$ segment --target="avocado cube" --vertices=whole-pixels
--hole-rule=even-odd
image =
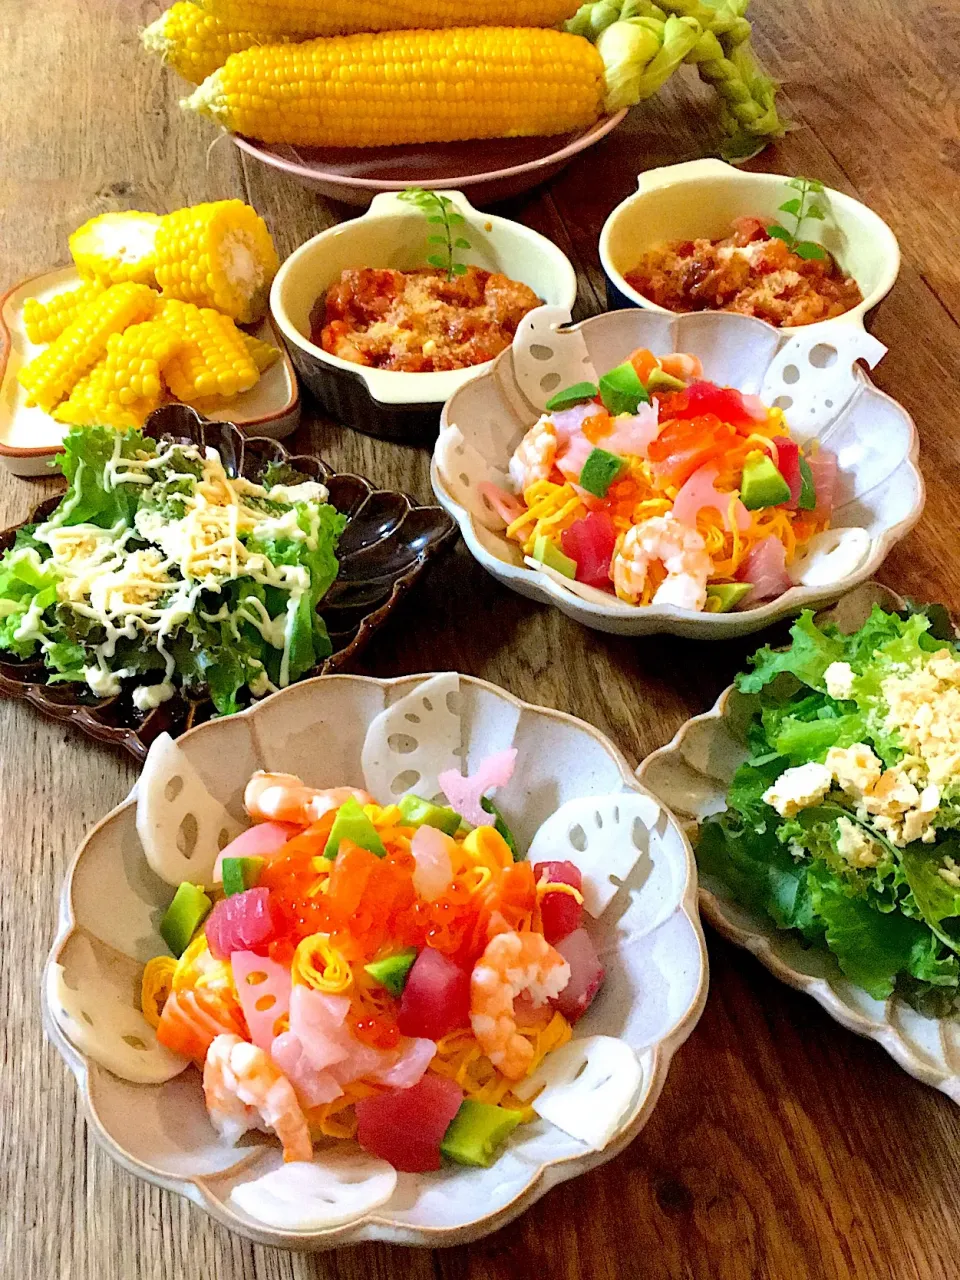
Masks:
[[[562,411],[594,399],[598,394],[598,389],[595,384],[588,382],[580,382],[557,393],[547,401],[545,407],[548,412]]]
[[[723,583],[710,585],[708,589],[706,612],[724,613],[732,611],[739,602],[751,591],[753,583]],[[716,607],[711,607],[711,601],[717,601]]]
[[[641,403],[649,403],[649,395],[632,364],[628,360],[601,377],[599,386],[601,399],[605,407],[611,415],[634,414]]]
[[[255,887],[258,883],[266,862],[262,857],[241,857],[239,858],[224,858],[222,865],[222,876],[224,896],[232,896]]]
[[[457,832],[462,822],[461,816],[451,808],[434,804],[412,794],[408,794],[401,799],[399,806],[405,824],[413,827],[428,826],[436,828],[451,836]]]
[[[743,468],[741,486],[741,499],[748,510],[757,510],[779,505],[789,500],[791,496],[790,487],[769,456],[766,452],[756,451],[746,457]]]
[[[447,1130],[441,1143],[441,1153],[458,1164],[477,1167],[487,1167],[495,1161],[504,1143],[523,1117],[521,1112],[465,1099]]]
[[[353,796],[340,806],[333,824],[324,852],[326,858],[333,859],[337,856],[341,840],[346,839],[381,858],[386,855],[386,850],[372,822],[365,813],[357,800]]]
[[[213,903],[200,887],[188,882],[182,882],[178,888],[159,925],[160,934],[172,953],[179,958],[187,948],[195,932],[211,910]]]
[[[582,488],[600,498],[604,498],[613,482],[618,479],[628,465],[623,458],[599,448],[594,448],[587,457],[580,474],[579,483]]]
[[[540,535],[535,539],[533,551],[533,558],[548,567],[568,578],[576,579],[577,562],[567,556],[545,535]]]
[[[370,963],[364,966],[365,972],[397,999],[402,995],[409,973],[417,957],[416,948],[409,948],[395,954]]]

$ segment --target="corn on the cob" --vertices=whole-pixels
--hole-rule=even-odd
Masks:
[[[287,38],[276,32],[257,32],[233,29],[189,0],[179,0],[141,33],[143,45],[150,52],[158,54],[164,62],[192,83],[198,84],[223,64],[231,54],[259,44],[285,43]]]
[[[239,200],[227,200],[183,209],[164,217],[156,239],[156,280],[164,296],[213,308],[241,323],[252,323],[262,318],[266,310],[270,286],[280,263],[265,221],[250,207]]]
[[[585,38],[549,30],[493,27],[348,36],[289,45],[252,48],[233,56],[181,105],[212,117],[227,129],[273,143],[350,147],[453,141],[480,138],[559,134],[589,125],[601,115],[605,90],[604,63],[596,49]]]
[[[71,235],[69,242],[71,254],[82,275],[109,284],[129,282],[151,285],[154,281],[154,244],[162,219],[157,214],[127,211],[107,213],[91,219]]]
[[[292,34],[300,37],[325,36],[406,29],[435,29],[466,26],[491,26],[506,25],[538,27],[555,26],[572,17],[578,7],[577,0],[230,0],[229,0],[193,0],[206,12],[233,28]]]
[[[70,397],[54,410],[53,415],[57,420],[74,425],[108,425],[122,429],[141,426],[148,414],[160,405],[164,390],[163,371],[183,344],[183,339],[161,320],[151,320],[130,326],[121,334],[112,334],[108,341],[106,356],[75,386]]]
[[[183,340],[183,344],[164,369],[164,378],[171,392],[179,401],[190,402],[202,397],[219,396],[229,399],[253,387],[259,379],[259,370],[245,342],[245,336],[229,317],[209,308],[201,308],[186,302],[171,300],[162,303],[162,318]]]
[[[276,363],[280,358],[281,353],[276,347],[251,335],[243,334],[244,343],[259,372],[264,373]]]
[[[157,294],[145,285],[128,282],[110,287],[89,303],[48,348],[19,371],[18,379],[28,394],[28,404],[36,404],[49,413],[70,392],[77,382],[105,354],[110,336],[152,316],[158,302]]]
[[[40,345],[53,342],[93,299],[103,292],[104,287],[99,281],[89,281],[75,289],[54,295],[48,302],[42,302],[35,298],[28,298],[23,305],[23,322],[29,342]]]

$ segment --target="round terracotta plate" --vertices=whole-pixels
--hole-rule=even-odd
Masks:
[[[612,132],[624,120],[626,110],[600,120],[587,130],[553,137],[501,139],[454,143],[360,149],[296,147],[280,144],[266,144],[240,136],[233,138],[237,146],[248,155],[295,178],[324,196],[354,205],[367,206],[377,193],[401,190],[410,186],[455,189],[468,193],[474,204],[488,204],[528,191],[558,173],[570,160]]]

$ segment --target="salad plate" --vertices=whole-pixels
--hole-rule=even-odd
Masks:
[[[706,640],[748,634],[808,607],[823,607],[871,577],[893,546],[918,522],[925,501],[916,428],[905,409],[875,387],[858,362],[877,363],[886,349],[856,325],[838,326],[829,335],[799,331],[786,335],[754,317],[712,312],[677,316],[636,309],[607,313],[570,327],[570,315],[557,308],[541,308],[526,317],[512,346],[484,373],[456,392],[445,406],[430,474],[437,498],[456,519],[469,551],[490,574],[519,594],[552,605],[589,628],[633,637],[662,632]],[[637,604],[577,579],[561,555],[559,572],[507,535],[505,512],[525,514],[527,480],[519,507],[513,470],[532,442],[532,427],[549,417],[566,388],[594,393],[609,371],[632,370],[634,356],[667,361],[667,353],[689,353],[669,360],[691,362],[695,378],[738,392],[737,405],[760,406],[770,424],[774,411],[805,459],[828,453],[835,461],[834,492],[827,527],[809,543],[824,549],[815,562],[797,556],[798,571],[778,569],[776,590],[711,612],[701,601],[691,607],[657,592],[650,603]],[[609,416],[614,426],[638,435],[658,426],[650,403],[642,403],[632,417]],[[580,422],[572,442],[590,441],[601,460],[622,467],[625,461],[602,451]],[[658,506],[671,508],[678,491],[658,495]],[[707,465],[686,476],[692,484],[709,475]],[[844,554],[828,563],[831,547],[845,547]],[[597,412],[578,402],[569,413]],[[558,451],[554,471],[564,463]]]
[[[378,489],[363,477],[336,473],[317,456],[292,455],[273,439],[248,437],[233,424],[207,421],[189,407],[174,404],[157,410],[146,423],[145,435],[157,440],[166,436],[188,444],[217,449],[228,475],[260,480],[270,464],[288,464],[327,486],[330,503],[348,519],[338,548],[339,574],[321,603],[332,651],[313,675],[341,670],[377,632],[402,596],[417,582],[431,560],[453,541],[457,528],[440,508],[421,505],[403,493]],[[5,652],[0,657],[0,695],[26,700],[49,718],[69,723],[97,741],[122,746],[142,760],[156,735],[166,732],[176,736],[216,714],[210,697],[189,698],[179,692],[157,706],[139,711],[126,693],[94,697],[83,683],[51,683],[42,661]],[[55,496],[38,506],[26,524],[49,518],[61,499]],[[21,524],[0,533],[0,553],[13,547]]]
[[[36,406],[27,407],[26,392],[17,379],[18,371],[43,349],[29,342],[23,320],[24,303],[33,298],[42,303],[81,284],[81,275],[72,263],[21,282],[0,298],[0,458],[9,470],[21,477],[48,476],[62,447],[62,440],[69,428]],[[300,417],[300,395],[296,372],[273,320],[268,317],[249,332],[279,349],[282,358],[266,372],[254,388],[235,398],[225,409],[212,409],[211,418],[231,422],[247,434],[282,439],[295,430]]]
[[[286,1229],[243,1190],[277,1169],[279,1151],[272,1142],[234,1147],[218,1136],[205,1115],[199,1075],[165,1048],[141,1012],[139,974],[163,945],[156,927],[172,892],[168,863],[184,863],[173,845],[156,860],[153,824],[139,820],[140,801],[162,807],[171,790],[148,767],[131,796],[91,831],[72,864],[63,890],[60,925],[43,978],[44,1027],[76,1077],[83,1108],[95,1137],[126,1170],[186,1197],[228,1228],[262,1243],[315,1251],[371,1239],[431,1247],[475,1240],[512,1220],[552,1187],[612,1158],[638,1134],[655,1106],[673,1055],[695,1026],[707,996],[706,955],[696,907],[696,875],[690,846],[671,815],[638,782],[615,747],[594,728],[563,713],[528,705],[483,680],[447,674],[382,680],[341,674],[302,682],[235,715],[197,727],[178,741],[186,790],[208,792],[224,826],[235,832],[251,802],[247,782],[255,769],[295,773],[310,786],[346,783],[370,787],[382,775],[390,796],[412,776],[428,791],[424,775],[451,761],[479,776],[482,760],[514,758],[513,776],[496,791],[496,806],[519,849],[539,858],[546,845],[572,859],[588,858],[603,822],[605,850],[616,844],[621,875],[611,880],[598,862],[589,890],[584,862],[584,899],[607,980],[574,1031],[573,1047],[601,1036],[615,1038],[636,1082],[623,1091],[617,1072],[591,1086],[619,1090],[620,1100],[601,1139],[579,1140],[541,1116],[513,1131],[498,1160],[486,1168],[447,1164],[430,1172],[390,1174],[384,1192],[356,1173],[374,1199],[321,1228]],[[340,1141],[338,1156],[321,1144],[314,1156],[317,1178],[338,1177],[329,1161],[366,1160],[351,1141]],[[606,1095],[596,1092],[592,1108],[599,1109]],[[407,732],[394,733],[399,715]]]
[[[768,914],[748,909],[735,900],[726,882],[701,868],[699,874],[701,911],[722,936],[749,951],[782,982],[812,996],[830,1016],[846,1028],[881,1045],[907,1073],[960,1102],[960,1024],[956,1015],[942,1017],[928,1016],[896,993],[877,999],[843,973],[834,955],[823,947],[804,944],[795,930],[778,929]],[[725,811],[727,792],[735,771],[750,755],[743,736],[749,713],[745,695],[731,685],[710,711],[687,722],[670,743],[646,757],[636,774],[675,815],[694,842],[702,822]],[[857,588],[816,621],[835,623],[842,633],[853,634],[866,622],[876,604],[889,613],[904,610],[907,602],[886,587],[872,581]]]

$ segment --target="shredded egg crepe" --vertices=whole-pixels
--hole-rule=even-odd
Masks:
[[[228,476],[216,450],[96,428],[72,431],[66,438],[63,468],[71,486],[48,521],[21,529],[14,547],[0,559],[0,648],[25,658],[41,655],[52,680],[82,682],[98,697],[127,692],[142,712],[159,705],[181,688],[195,696],[207,689],[220,713],[234,712],[247,697],[261,697],[298,679],[332,651],[317,606],[339,572],[335,548],[346,518],[329,505],[324,485],[279,466],[268,469],[262,484]]]

